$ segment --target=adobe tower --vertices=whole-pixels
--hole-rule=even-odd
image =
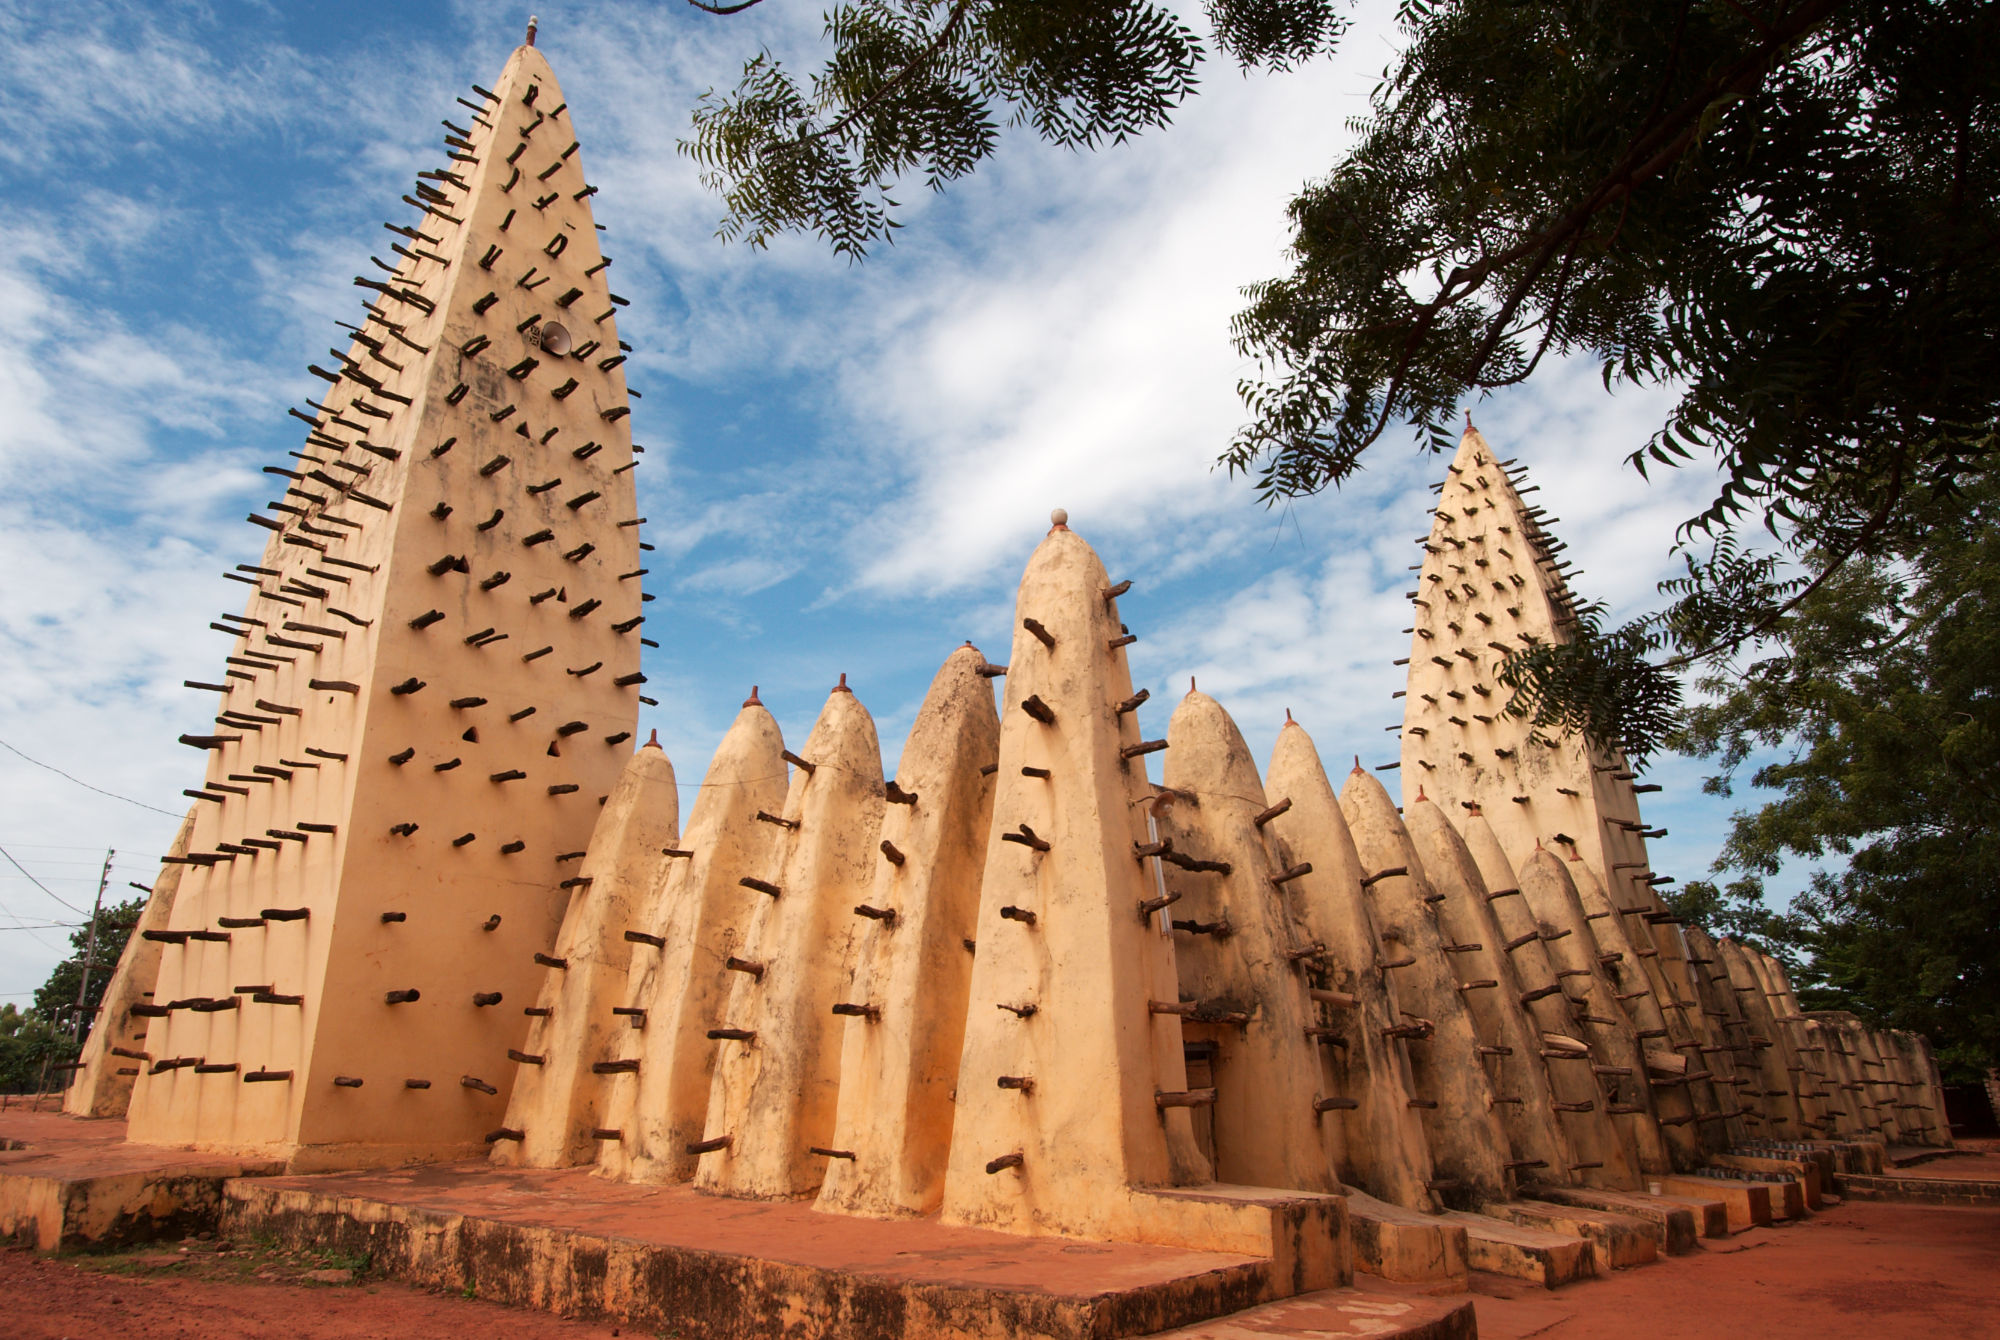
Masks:
[[[1575,599],[1567,584],[1575,565],[1561,556],[1567,545],[1546,530],[1553,518],[1523,498],[1539,486],[1524,486],[1469,423],[1440,491],[1412,599],[1414,614],[1401,758],[1406,789],[1420,786],[1456,819],[1481,811],[1516,869],[1544,844],[1598,872],[1614,906],[1659,911],[1644,840],[1661,834],[1641,821],[1637,796],[1658,786],[1637,783],[1624,759],[1599,749],[1581,735],[1543,736],[1505,710],[1512,693],[1496,676],[1507,654],[1535,644],[1567,641],[1576,620]]]
[[[371,300],[316,375],[328,384],[306,411],[304,448],[268,471],[284,492],[249,520],[270,532],[261,561],[226,575],[253,588],[243,609],[211,625],[232,638],[215,683],[193,686],[220,695],[214,722],[182,737],[208,760],[170,925],[145,933],[164,950],[153,1000],[129,1011],[152,1019],[130,1112],[132,1140],[276,1153],[304,1168],[464,1154],[501,1122],[527,1022],[568,901],[589,891],[577,864],[631,751],[638,701],[642,576],[623,359],[583,165],[564,97],[530,30],[491,91],[477,88],[445,126],[449,161],[414,184],[409,222],[387,226],[389,258],[356,282]]]
[[[1401,765],[1406,789],[1420,786],[1458,821],[1481,815],[1516,872],[1541,868],[1554,884],[1601,888],[1605,904],[1588,913],[1616,918],[1642,960],[1637,973],[1624,966],[1633,1000],[1652,997],[1624,1013],[1655,1015],[1634,1039],[1703,1059],[1688,1081],[1695,1140],[1681,1139],[1683,1161],[1696,1143],[1713,1149],[1741,1135],[1744,1110],[1731,1095],[1738,1049],[1705,999],[1712,994],[1657,895],[1644,841],[1661,834],[1640,818],[1637,783],[1625,761],[1577,735],[1544,735],[1505,710],[1513,692],[1497,680],[1506,655],[1527,646],[1568,640],[1575,621],[1575,601],[1566,583],[1574,565],[1561,556],[1566,544],[1549,534],[1547,513],[1523,499],[1530,492],[1469,423],[1439,493],[1415,592]]]

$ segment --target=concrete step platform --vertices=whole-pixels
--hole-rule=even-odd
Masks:
[[[40,1251],[98,1250],[158,1239],[178,1238],[217,1227],[225,1179],[281,1172],[283,1162],[126,1143],[123,1120],[74,1118],[57,1112],[14,1109],[0,1113],[0,1238]]]
[[[1512,1277],[1553,1289],[1597,1274],[1596,1255],[1592,1244],[1580,1238],[1498,1220],[1485,1215],[1454,1211],[1436,1217],[1464,1227],[1467,1237],[1467,1261],[1471,1269]]]
[[[1266,1258],[1149,1245],[1082,1242],[943,1227],[935,1219],[884,1221],[817,1213],[807,1203],[742,1201],[701,1195],[684,1186],[638,1186],[604,1181],[579,1170],[502,1169],[480,1162],[231,1182],[227,1187],[222,1230],[233,1235],[264,1234],[289,1247],[368,1254],[372,1269],[418,1286],[476,1293],[494,1302],[652,1330],[700,1316],[706,1336],[739,1340],[925,1340],[935,1336],[1099,1340],[1171,1330],[1253,1307],[1287,1291]]]
[[[2000,1207],[2000,1179],[1953,1178],[1942,1176],[1917,1176],[1841,1174],[1836,1177],[1836,1185],[1842,1197],[1860,1200],[1977,1207]]]
[[[1711,1156],[1709,1161],[1712,1166],[1725,1169],[1769,1175],[1770,1180],[1796,1182],[1802,1202],[1801,1211],[1817,1211],[1823,1208],[1826,1193],[1823,1187],[1820,1164],[1814,1159],[1788,1159],[1763,1155],[1725,1153]]]
[[[1813,1142],[1832,1151],[1839,1163],[1840,1171],[1874,1175],[1884,1174],[1888,1169],[1888,1146],[1879,1140],[1829,1140]]]
[[[1725,1209],[1728,1231],[1733,1234],[1772,1223],[1771,1191],[1766,1184],[1730,1179],[1671,1174],[1659,1179],[1665,1193],[1686,1198],[1721,1202]]]
[[[1597,1189],[1533,1185],[1521,1188],[1523,1195],[1543,1201],[1610,1211],[1649,1223],[1658,1246],[1671,1256],[1693,1252],[1702,1237],[1728,1237],[1727,1212],[1720,1201]]]
[[[1584,1240],[1592,1246],[1596,1266],[1600,1272],[1650,1264],[1659,1258],[1660,1246],[1654,1222],[1614,1211],[1532,1199],[1520,1199],[1483,1205],[1482,1213],[1512,1224]]]
[[[1769,1189],[1772,1223],[1801,1222],[1809,1216],[1802,1180],[1794,1177],[1751,1173],[1749,1177]]]
[[[1468,1275],[1465,1228],[1431,1215],[1389,1204],[1351,1189],[1346,1193],[1349,1228],[1353,1240],[1356,1270],[1393,1283],[1446,1283],[1463,1290]]]
[[[1477,1331],[1473,1300],[1466,1297],[1439,1297],[1360,1276],[1353,1288],[1317,1292],[1264,1304],[1224,1318],[1161,1333],[1152,1340],[1279,1340],[1292,1336],[1322,1340],[1367,1337],[1371,1340],[1476,1340]]]
[[[1918,1146],[1890,1146],[1885,1149],[1885,1166],[1881,1171],[1892,1174],[1894,1169],[1912,1167],[1940,1160],[1976,1157],[1977,1151],[1952,1147]]]

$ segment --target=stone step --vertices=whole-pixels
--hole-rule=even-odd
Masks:
[[[1880,1140],[1835,1140],[1816,1143],[1833,1151],[1840,1164],[1840,1171],[1872,1175],[1883,1175],[1887,1167],[1887,1145]]]
[[[1353,1241],[1356,1270],[1388,1281],[1401,1283],[1448,1282],[1464,1287],[1468,1267],[1465,1230],[1431,1215],[1399,1207],[1351,1189],[1346,1192],[1348,1220]]]
[[[287,1249],[369,1256],[372,1273],[432,1290],[468,1292],[507,1306],[538,1308],[651,1333],[700,1319],[704,1333],[740,1340],[1013,1340],[1107,1340],[1174,1330],[1290,1294],[1295,1275],[1267,1258],[1135,1243],[1083,1242],[948,1226],[929,1220],[879,1220],[821,1213],[805,1202],[741,1200],[703,1195],[686,1186],[612,1183],[579,1170],[499,1169],[483,1161],[307,1176],[232,1180],[224,1185],[223,1233],[266,1236]]]
[[[1808,1215],[1804,1189],[1800,1179],[1770,1175],[1759,1176],[1753,1173],[1751,1178],[1769,1189],[1772,1221],[1776,1223],[1803,1221]]]
[[[1534,1185],[1521,1188],[1524,1196],[1549,1202],[1606,1210],[1640,1219],[1651,1225],[1657,1244],[1671,1256],[1694,1251],[1701,1237],[1728,1237],[1727,1211],[1720,1201],[1610,1190]]]
[[[1582,1239],[1592,1245],[1598,1272],[1650,1264],[1658,1259],[1660,1248],[1658,1228],[1652,1221],[1619,1212],[1528,1198],[1482,1205],[1482,1213],[1518,1225]]]
[[[1343,1340],[1348,1337],[1376,1340],[1476,1340],[1477,1328],[1473,1300],[1464,1296],[1443,1297],[1391,1285],[1364,1275],[1350,1288],[1314,1292],[1255,1306],[1222,1318],[1156,1334],[1149,1340],[1243,1340],[1247,1337],[1309,1337],[1313,1340]]]
[[[103,1119],[89,1120],[18,1108],[5,1114],[0,1159],[0,1239],[42,1251],[104,1250],[217,1229],[226,1179],[281,1173],[283,1161],[126,1143],[124,1121]]]
[[[1437,1216],[1441,1220],[1462,1226],[1466,1231],[1468,1265],[1473,1269],[1508,1276],[1553,1289],[1597,1274],[1594,1246],[1580,1238],[1506,1222],[1480,1214],[1454,1211]]]
[[[1803,1210],[1817,1211],[1823,1207],[1824,1199],[1820,1165],[1814,1159],[1790,1159],[1769,1155],[1726,1153],[1712,1156],[1709,1161],[1714,1167],[1773,1175],[1772,1180],[1793,1180],[1799,1185]]]
[[[1860,1200],[1985,1207],[2000,1206],[2000,1180],[1922,1176],[1841,1174],[1836,1182],[1843,1197]]]
[[[1739,1233],[1758,1226],[1768,1226],[1773,1222],[1771,1190],[1766,1183],[1686,1175],[1669,1175],[1659,1178],[1663,1191],[1671,1195],[1722,1202],[1726,1210],[1728,1228],[1731,1233]]]

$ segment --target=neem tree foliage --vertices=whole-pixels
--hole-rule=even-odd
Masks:
[[[1376,89],[1355,148],[1291,201],[1291,272],[1251,288],[1233,335],[1259,372],[1240,387],[1250,418],[1220,458],[1269,504],[1338,486],[1392,425],[1437,451],[1451,445],[1459,409],[1482,392],[1527,380],[1549,355],[1595,358],[1607,379],[1678,387],[1678,404],[1648,442],[1617,445],[1642,470],[1708,455],[1723,463],[1723,487],[1680,536],[1686,571],[1656,613],[1618,628],[1590,609],[1569,644],[1525,652],[1509,666],[1518,709],[1553,727],[1581,729],[1640,760],[1662,745],[1680,710],[1679,668],[1716,659],[1771,632],[1785,611],[1854,556],[1869,557],[1903,509],[1951,494],[1994,463],[2000,312],[2000,7],[1976,0],[1405,0],[1397,12],[1404,45]],[[1051,143],[1088,148],[1162,125],[1194,90],[1205,42],[1165,5],[1095,0],[855,0],[828,12],[829,57],[803,84],[766,53],[750,61],[733,93],[703,100],[684,146],[727,203],[722,233],[758,244],[782,229],[810,231],[853,258],[892,235],[897,181],[941,187],[991,155],[1004,124],[1025,125]],[[1286,68],[1331,49],[1346,19],[1333,0],[1208,0],[1209,41],[1242,67]],[[1750,555],[1733,532],[1768,526],[1785,559]],[[717,14],[758,4],[696,4]]]

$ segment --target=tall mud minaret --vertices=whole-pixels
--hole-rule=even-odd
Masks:
[[[1496,676],[1506,655],[1531,645],[1567,641],[1574,621],[1574,598],[1567,587],[1564,543],[1547,533],[1543,510],[1527,502],[1477,430],[1468,426],[1442,487],[1416,584],[1401,770],[1411,794],[1419,786],[1455,819],[1468,803],[1478,805],[1516,868],[1545,843],[1579,855],[1606,879],[1615,902],[1630,903],[1634,880],[1645,878],[1645,854],[1632,773],[1577,735],[1535,736],[1526,720],[1505,713],[1512,693]]]
[[[1497,679],[1506,655],[1531,644],[1566,641],[1574,624],[1574,598],[1566,585],[1571,566],[1542,509],[1524,500],[1529,492],[1469,424],[1443,483],[1412,599],[1414,611],[1401,765],[1406,788],[1421,787],[1456,819],[1480,811],[1512,864],[1520,869],[1542,848],[1579,861],[1597,877],[1629,936],[1645,951],[1643,968],[1673,1047],[1691,1057],[1719,1055],[1724,1044],[1719,1023],[1706,1015],[1686,947],[1656,895],[1644,839],[1660,835],[1641,820],[1634,775],[1622,758],[1598,749],[1580,735],[1541,735],[1505,710],[1513,692]],[[1697,1091],[1696,1135],[1711,1149],[1730,1139],[1734,1104],[1705,1086]]]
[[[1166,744],[1141,740],[1134,713],[1146,695],[1132,692],[1114,588],[1096,555],[1059,513],[1022,579],[999,738],[999,761],[983,875],[943,1213],[944,1222],[1010,1231],[1106,1237],[1137,1236],[1144,1213],[1132,1190],[1209,1182],[1212,1169],[1196,1143],[1189,1107],[1215,1096],[1188,1090],[1169,899],[1153,869],[1157,825],[1148,821],[1154,796],[1142,759]]]
[[[262,558],[227,575],[253,588],[243,609],[213,625],[233,639],[217,675],[218,715],[182,739],[208,757],[200,808],[169,927],[148,934],[164,944],[145,1070],[131,1104],[131,1139],[280,1154],[305,1168],[464,1154],[501,1124],[527,1021],[600,808],[631,754],[638,702],[642,576],[622,354],[576,133],[562,92],[529,33],[490,91],[475,87],[446,120],[447,162],[418,178],[360,286],[368,299],[345,341],[310,371],[325,384],[305,410],[302,448],[268,470],[281,493],[250,520],[270,533]]]

